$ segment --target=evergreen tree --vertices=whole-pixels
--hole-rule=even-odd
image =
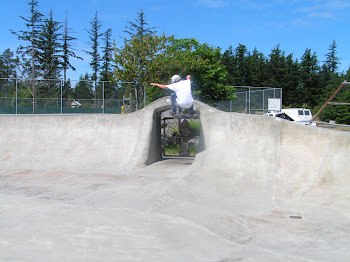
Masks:
[[[43,15],[37,10],[38,2],[34,0],[31,0],[28,4],[30,8],[30,16],[31,17],[27,18],[20,16],[25,22],[25,24],[27,31],[22,30],[18,32],[10,31],[18,37],[18,39],[23,41],[28,44],[25,46],[19,46],[18,51],[22,56],[23,61],[22,65],[24,72],[29,75],[32,79],[36,79],[38,75],[38,62],[37,64],[39,54],[38,47],[39,37],[41,30],[42,23],[42,19]],[[31,92],[34,96],[35,93],[35,86],[33,84]]]
[[[97,80],[98,72],[100,69],[101,58],[99,50],[99,44],[100,37],[104,34],[100,33],[100,29],[102,26],[101,22],[98,19],[98,15],[96,10],[96,13],[94,17],[90,22],[91,29],[90,30],[86,29],[89,35],[90,43],[92,51],[84,51],[88,54],[91,55],[92,59],[90,63],[91,68],[92,66],[93,72],[92,77],[91,79],[95,81]]]
[[[248,71],[249,73],[248,66],[248,61],[247,59],[248,55],[248,51],[245,45],[239,44],[237,48],[235,50],[235,64],[236,68],[235,73],[235,84],[243,86],[247,85],[248,77]]]
[[[94,95],[93,94],[93,87],[92,83],[89,78],[89,74],[87,72],[84,76],[80,76],[79,81],[76,85],[74,89],[73,95],[75,99],[92,99]]]
[[[103,52],[102,61],[102,65],[101,80],[104,81],[108,81],[112,71],[111,67],[112,61],[113,47],[111,39],[112,34],[112,30],[110,29],[108,29],[104,34],[104,45],[102,48],[102,54]]]
[[[33,108],[32,113],[35,114],[35,100],[37,89],[37,82],[36,80],[39,75],[39,67],[38,63],[39,55],[39,47],[38,45],[40,33],[41,32],[42,20],[43,15],[37,10],[38,6],[38,2],[34,0],[31,0],[28,4],[30,8],[30,16],[31,17],[27,18],[20,16],[25,22],[25,25],[28,31],[22,30],[18,32],[11,30],[10,31],[18,37],[18,39],[23,41],[28,45],[18,47],[17,51],[21,56],[22,61],[21,64],[23,70],[21,75],[27,75],[28,77],[25,82],[25,86],[30,93],[32,97],[32,106]]]
[[[148,24],[145,20],[144,13],[142,9],[141,11],[137,13],[138,17],[139,18],[135,19],[135,22],[130,21],[126,22],[129,24],[124,31],[124,32],[128,33],[131,37],[135,37],[138,39],[143,40],[143,37],[148,35],[152,35],[156,33],[156,31],[154,31],[155,27],[148,27],[147,28]]]
[[[283,86],[283,81],[285,74],[285,64],[286,60],[285,56],[285,52],[281,50],[279,45],[276,45],[278,46],[273,49],[272,50],[270,56],[269,54],[269,59],[266,65],[267,69],[268,77],[268,86],[280,88],[284,87]]]
[[[100,33],[100,29],[102,26],[101,22],[98,19],[98,15],[96,10],[96,13],[94,17],[90,22],[91,28],[90,30],[85,29],[88,32],[90,40],[90,44],[92,49],[91,51],[84,51],[90,55],[91,55],[92,59],[90,63],[90,65],[93,71],[91,78],[94,82],[94,89],[95,101],[96,103],[97,95],[97,87],[96,82],[98,79],[98,73],[100,69],[101,57],[99,50],[99,41],[100,37],[104,34]]]
[[[316,53],[311,54],[311,49],[306,49],[306,50],[301,59],[300,67],[301,81],[301,85],[303,92],[303,97],[302,102],[313,108],[315,106],[319,103],[320,99],[319,99],[322,92],[320,85],[318,76],[319,68],[318,61]]]
[[[340,59],[336,56],[337,50],[337,45],[335,40],[334,39],[331,45],[330,45],[328,49],[329,51],[326,55],[326,62],[325,60],[326,65],[330,72],[335,73],[338,68],[340,63],[339,64]]]
[[[14,57],[14,53],[9,49],[6,49],[0,56],[0,65],[1,63],[0,70],[0,77],[3,78],[15,78],[17,77],[17,73],[16,69],[19,61],[17,60],[19,59]]]
[[[60,82],[52,81],[61,78],[61,61],[62,43],[61,45],[62,36],[60,32],[62,26],[60,22],[54,21],[53,16],[52,10],[51,10],[48,18],[45,19],[42,26],[42,30],[39,36],[38,46],[39,52],[38,60],[41,72],[41,75],[45,81],[44,80],[44,85],[40,88],[40,92],[42,96],[47,96],[45,95],[56,97],[60,87]]]
[[[222,58],[222,62],[224,66],[225,66],[228,73],[227,80],[227,85],[235,85],[234,74],[236,73],[234,73],[236,69],[235,62],[234,53],[232,45],[230,45],[228,49],[223,53]]]
[[[10,49],[6,49],[0,56],[0,78],[16,78],[17,76],[16,68],[18,63],[18,59],[14,58],[14,54]],[[0,79],[0,97],[4,97],[7,98],[7,97],[12,95],[15,91],[14,89],[15,81],[14,79]]]
[[[150,81],[152,81],[151,76],[152,61],[154,61],[156,55],[160,50],[164,50],[164,45],[166,38],[163,36],[160,37],[156,36],[152,28],[147,27],[148,24],[145,21],[144,12],[142,11],[138,13],[138,17],[134,22],[128,21],[129,26],[126,26],[125,32],[129,34],[131,38],[124,38],[124,46],[121,48],[115,48],[115,58],[116,68],[114,76],[119,80],[135,82],[135,95],[137,103],[137,108],[141,107],[144,101],[145,90],[149,85]]]
[[[70,59],[72,57],[82,60],[84,59],[80,57],[75,54],[73,50],[73,46],[72,41],[76,40],[78,39],[71,36],[70,35],[70,30],[71,30],[68,26],[68,13],[66,10],[66,15],[64,28],[63,41],[63,47],[62,45],[63,50],[62,61],[63,59],[62,64],[64,79],[64,83],[66,83],[67,79],[67,70],[69,69],[73,69],[71,70],[76,71],[76,68],[71,64]]]
[[[246,81],[246,85],[251,86],[263,86],[266,81],[266,73],[265,75],[266,67],[266,59],[264,55],[255,48],[252,53],[252,55],[249,51],[247,60],[248,66],[248,73]]]
[[[112,63],[113,47],[111,38],[112,36],[112,31],[113,30],[109,29],[104,33],[104,39],[103,37],[104,45],[102,48],[102,60],[101,75],[100,80],[103,81],[109,81],[112,77],[113,73],[112,72]],[[102,93],[104,89],[104,97],[107,99],[116,98],[117,95],[115,85],[111,83],[107,82],[102,82],[97,88],[97,92],[98,92],[97,96],[102,98],[103,94]]]
[[[283,94],[282,101],[283,105],[295,107],[299,105],[298,101],[302,100],[300,84],[300,70],[298,60],[293,58],[293,54],[289,54],[286,58],[285,63],[285,73],[282,80],[282,90]]]

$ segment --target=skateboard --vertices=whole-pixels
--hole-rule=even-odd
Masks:
[[[173,115],[174,119],[189,119],[192,117],[188,114],[182,113],[175,113],[177,114]]]

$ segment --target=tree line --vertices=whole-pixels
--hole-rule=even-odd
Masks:
[[[102,97],[102,85],[94,81],[111,81],[103,84],[104,96],[110,98],[120,98],[124,94],[133,93],[139,107],[142,107],[145,97],[149,103],[162,96],[168,95],[167,91],[149,86],[150,82],[168,83],[172,74],[193,75],[193,93],[195,98],[210,104],[214,104],[219,101],[234,99],[234,86],[257,86],[278,87],[283,89],[283,98],[282,102],[284,107],[306,107],[316,111],[345,79],[349,79],[350,69],[345,72],[339,72],[340,59],[337,55],[337,44],[334,40],[329,46],[324,61],[320,61],[315,52],[307,47],[301,58],[295,58],[293,54],[288,54],[277,45],[267,57],[256,49],[249,51],[245,45],[240,44],[235,48],[231,46],[225,51],[192,38],[182,39],[157,33],[156,28],[148,26],[143,10],[137,13],[136,19],[127,22],[124,32],[127,36],[119,40],[120,44],[112,40],[112,29],[103,30],[97,11],[85,32],[89,35],[90,50],[82,50],[90,56],[89,64],[92,72],[80,76],[80,80],[73,89],[67,75],[67,69],[76,70],[73,59],[83,59],[75,53],[75,43],[76,39],[68,25],[68,13],[64,23],[55,21],[52,10],[47,17],[39,12],[38,1],[32,0],[28,2],[29,17],[19,16],[24,23],[24,29],[17,32],[10,30],[21,42],[15,53],[9,49],[4,50],[0,57],[0,77],[12,78],[21,77],[29,80],[23,92],[29,97],[57,97],[60,87],[53,79],[64,79],[63,97],[96,99]],[[322,115],[323,120],[333,119],[340,123],[350,123],[349,106],[328,107]],[[335,97],[339,101],[346,102],[350,101],[350,91],[344,87],[342,92]],[[0,97],[12,96],[5,87],[1,84]],[[45,84],[38,85],[38,79],[45,79]],[[121,85],[120,80],[130,84]]]

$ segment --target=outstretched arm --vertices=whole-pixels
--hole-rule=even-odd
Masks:
[[[163,89],[168,89],[167,85],[160,84],[156,83],[150,83],[150,85],[155,86],[157,86]]]

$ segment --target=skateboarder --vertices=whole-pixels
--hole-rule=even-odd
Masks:
[[[150,85],[155,86],[157,86],[163,89],[169,89],[175,92],[171,94],[172,109],[170,112],[172,116],[176,115],[176,103],[182,108],[189,108],[190,110],[190,115],[194,115],[193,107],[193,103],[194,101],[192,96],[191,85],[191,75],[187,75],[185,80],[181,80],[181,77],[178,75],[174,75],[171,79],[171,84],[167,85],[155,83],[151,83]]]

